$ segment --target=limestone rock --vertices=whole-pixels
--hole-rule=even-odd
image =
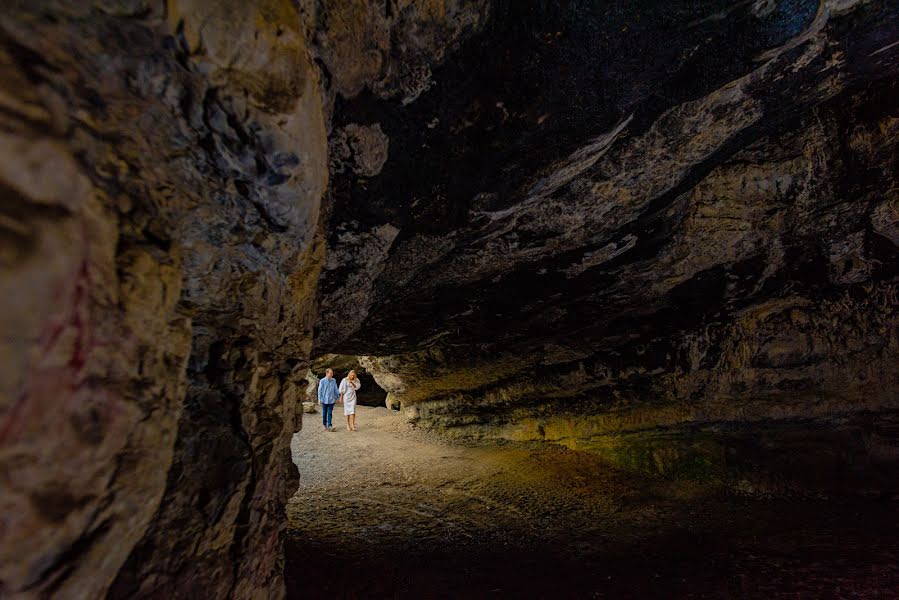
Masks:
[[[490,14],[491,3],[485,0],[401,0],[385,4],[350,2],[343,0],[327,0],[309,5],[306,24],[321,24],[311,36],[312,50],[331,76],[327,91],[331,99],[338,94],[346,98],[357,96],[368,86],[382,98],[399,98],[403,104],[410,104],[431,86],[431,67],[443,61],[450,50],[461,41],[483,28]]]
[[[395,397],[393,393],[388,392],[385,399],[385,407],[392,410],[397,410],[397,411],[401,409],[401,402]]]
[[[309,355],[314,283],[323,259],[318,227],[320,199],[327,182],[327,140],[318,71],[311,66],[293,3],[174,2],[164,12],[158,4],[103,2],[100,11],[40,2],[10,6],[0,18],[4,32],[0,56],[3,107],[0,172],[5,198],[0,207],[3,287],[20,293],[3,295],[0,354],[4,359],[0,409],[4,477],[0,501],[8,520],[0,549],[0,588],[15,597],[150,597],[194,594],[210,598],[283,596],[280,539],[284,527],[283,504],[297,483],[287,446],[295,427],[294,362]]]
[[[282,506],[297,484],[287,445],[299,425],[299,384],[310,356],[314,293],[324,256],[319,203],[328,181],[328,120],[334,98],[376,84],[383,95],[410,98],[426,87],[418,80],[454,41],[474,32],[483,21],[484,3],[399,3],[397,15],[374,22],[367,6],[338,2],[315,7],[286,1],[212,2],[201,0],[160,4],[130,1],[17,3],[2,12],[0,176],[0,276],[8,293],[0,301],[2,384],[0,391],[3,479],[0,501],[8,520],[0,549],[0,589],[13,596],[275,598],[283,595],[280,542],[285,523]],[[385,160],[389,142],[374,126],[363,124],[348,137],[356,171],[373,176]],[[364,52],[372,44],[386,55],[357,73],[356,40]]]
[[[478,0],[307,1],[111,0],[14,2],[0,14],[0,280],[6,293],[0,297],[1,590],[10,597],[133,597],[282,598],[283,505],[298,483],[287,446],[300,421],[310,359],[331,353],[355,357],[413,422],[467,436],[545,441],[592,450],[623,466],[659,476],[735,480],[745,489],[795,485],[890,490],[897,480],[897,185],[896,52],[889,34],[899,9],[888,0],[737,4],[715,0],[688,11],[674,3],[534,3]],[[779,471],[765,480],[761,465]]]
[[[317,401],[318,386],[320,379],[309,370],[307,370],[306,379],[307,384],[305,390],[305,401],[309,402],[313,402]]]
[[[431,74],[436,87],[409,106],[362,96],[341,106],[333,118],[336,124],[377,123],[390,140],[390,156],[374,178],[347,170],[333,174],[327,210],[332,215],[327,262],[319,287],[321,312],[313,352],[357,353],[381,387],[421,425],[476,437],[538,439],[593,450],[620,464],[672,477],[744,467],[764,480],[763,465],[811,464],[829,439],[847,459],[828,481],[809,481],[802,469],[768,478],[824,488],[842,486],[841,477],[871,478],[873,487],[890,492],[889,474],[899,470],[891,435],[899,385],[890,367],[897,353],[895,199],[899,131],[891,107],[899,61],[882,40],[882,23],[899,15],[887,2],[849,2],[789,11],[780,3],[729,9],[719,22],[672,10],[664,17],[672,35],[661,42],[652,26],[633,26],[659,16],[659,8],[633,5],[614,17],[597,7],[574,13],[560,6],[504,7],[488,31]],[[745,37],[736,46],[717,32],[724,22],[738,23]],[[620,59],[639,46],[639,57]]]

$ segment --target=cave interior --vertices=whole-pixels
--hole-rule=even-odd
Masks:
[[[888,0],[602,0],[169,0],[39,0],[0,8],[0,318],[0,598],[603,597],[895,597],[899,577],[899,4]],[[315,389],[328,366],[341,378],[352,368],[361,376],[359,431],[323,429]]]

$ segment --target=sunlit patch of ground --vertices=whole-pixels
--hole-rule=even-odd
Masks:
[[[324,432],[317,414],[305,415],[303,431],[293,439],[294,459],[301,471],[301,487],[288,506],[289,530],[286,571],[289,597],[406,598],[486,597],[766,597],[812,598],[829,597],[894,598],[899,584],[899,503],[747,499],[709,495],[688,485],[651,481],[610,469],[592,455],[538,445],[460,445],[418,430],[389,410],[360,407],[356,433],[344,430],[340,406],[335,412],[337,432]]]

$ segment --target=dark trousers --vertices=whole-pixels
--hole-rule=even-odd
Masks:
[[[323,426],[331,428],[332,424],[332,416],[334,407],[334,403],[329,404],[321,404]]]

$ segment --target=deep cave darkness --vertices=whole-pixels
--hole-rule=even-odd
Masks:
[[[888,0],[629,1],[545,0],[172,0],[39,1],[5,5],[0,16],[0,294],[0,598],[565,597],[894,597],[899,585],[899,185],[899,4]],[[324,431],[318,414],[302,413],[327,365],[364,376],[358,431]]]

